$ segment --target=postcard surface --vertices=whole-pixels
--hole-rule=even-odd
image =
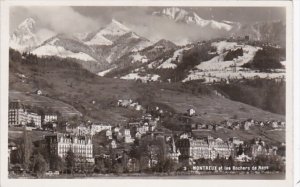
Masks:
[[[155,184],[178,185],[182,184],[195,185],[225,186],[256,185],[291,186],[293,163],[292,78],[291,2],[213,2],[147,1],[141,2],[133,1],[111,2],[103,1],[81,2],[27,2],[9,1],[3,3],[1,15],[1,111],[1,176],[3,186],[36,185],[45,180],[45,185],[85,184],[136,185]]]

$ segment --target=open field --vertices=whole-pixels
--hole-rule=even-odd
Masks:
[[[166,90],[160,92],[159,96],[155,100],[159,102],[163,103],[172,107],[178,112],[182,113],[186,112],[186,110],[190,108],[194,108],[199,117],[207,121],[213,121],[218,122],[229,119],[236,118],[240,120],[245,120],[251,118],[258,120],[280,120],[284,121],[284,117],[280,115],[271,113],[242,103],[233,101],[222,97],[213,95],[207,96],[198,96],[186,94],[180,94],[177,92]]]
[[[8,133],[8,135],[9,141],[13,141],[20,140],[22,137],[23,139],[23,128],[14,128],[16,127],[12,128],[10,126]],[[46,131],[40,131],[35,130],[31,131],[27,131],[28,135],[31,139],[33,141],[42,140],[44,135],[49,135],[53,134],[53,133]]]
[[[201,120],[213,122],[220,122],[220,121],[233,119],[234,120],[245,120],[251,118],[264,121],[267,120],[278,120],[285,121],[285,117],[279,114],[275,114],[246,104],[228,99],[218,95],[216,95],[214,91],[202,94],[193,94],[186,90],[185,91],[179,88],[178,84],[166,84],[154,84],[154,83],[135,88],[141,95],[151,97],[152,101],[166,105],[174,109],[176,113],[185,113],[187,109],[192,108],[196,109],[197,119],[198,117],[200,122]]]
[[[26,105],[33,105],[39,107],[43,107],[43,108],[47,107],[48,108],[52,108],[53,110],[58,111],[64,116],[70,117],[76,115],[81,115],[81,113],[72,106],[61,101],[44,96],[39,95],[35,94],[28,94],[23,92],[13,91],[11,90],[9,93],[9,99],[12,100],[19,100]]]

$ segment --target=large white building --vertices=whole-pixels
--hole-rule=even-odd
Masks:
[[[69,150],[72,150],[78,162],[82,162],[86,161],[90,163],[94,163],[93,150],[93,146],[92,142],[91,137],[87,136],[79,136],[67,134],[57,133],[59,134],[48,136],[46,136],[46,140],[48,145],[50,154],[55,155],[57,155],[62,158],[65,158]]]
[[[13,126],[20,125],[24,125],[33,123],[34,127],[37,128],[41,128],[41,116],[37,114],[32,112],[28,112],[22,104],[18,101],[14,101],[9,103],[9,108],[8,121],[9,125]]]
[[[222,157],[227,159],[234,154],[234,148],[233,144],[229,142],[225,142],[221,139],[219,138],[215,139],[212,137],[208,136],[207,139],[201,139],[183,138],[178,141],[176,145],[182,155],[184,155],[190,157],[195,160],[198,159],[202,158],[209,159],[213,160],[219,156],[221,159]]]
[[[8,122],[10,126],[23,125],[25,125],[27,122],[27,113],[25,109],[21,104],[19,101],[14,101],[9,103],[9,107]]]

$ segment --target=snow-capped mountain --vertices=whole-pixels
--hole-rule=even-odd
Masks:
[[[106,53],[107,56],[106,59],[109,63],[116,61],[121,57],[126,54],[134,51],[138,51],[152,44],[148,39],[139,36],[135,33],[133,32],[129,32],[125,34],[124,34],[114,41],[113,45],[106,47],[109,52]]]
[[[22,52],[25,51],[30,52],[39,56],[56,56],[62,58],[71,58],[88,70],[94,73],[100,73],[99,76],[119,77],[127,75],[129,73],[140,73],[144,71],[155,72],[162,77],[166,77],[163,72],[170,72],[174,70],[175,74],[181,74],[175,80],[183,80],[187,81],[202,78],[207,75],[202,71],[211,71],[211,69],[221,72],[218,68],[224,69],[229,69],[237,64],[242,65],[251,60],[255,54],[257,48],[249,46],[243,46],[244,55],[235,60],[227,61],[223,61],[223,56],[227,55],[222,51],[237,50],[231,46],[238,46],[238,43],[222,43],[214,44],[197,53],[200,42],[194,42],[183,46],[174,44],[172,41],[162,39],[155,43],[143,37],[132,31],[119,21],[113,19],[110,24],[93,32],[87,33],[58,34],[42,42],[37,33],[36,21],[32,18],[28,18],[18,26],[11,36],[10,41],[10,46],[15,49]],[[153,13],[154,15],[165,16],[177,22],[183,22],[187,24],[195,24],[204,27],[208,27],[216,29],[229,35],[233,33],[237,36],[244,36],[249,35],[251,39],[266,40],[272,41],[273,38],[279,38],[285,35],[284,25],[280,22],[250,24],[243,26],[231,21],[223,21],[219,22],[212,20],[205,20],[199,17],[196,13],[187,11],[179,8],[166,8],[159,12]],[[193,64],[189,64],[191,60],[197,60],[203,56],[205,57],[197,67]],[[215,56],[209,52],[211,47],[217,47]],[[188,54],[187,58],[183,58],[184,54]],[[190,66],[195,68],[192,73]],[[223,44],[228,48],[222,48]],[[229,30],[228,24],[232,26]],[[234,38],[229,41],[235,41]],[[244,61],[240,63],[239,59]],[[137,67],[143,67],[139,70]]]
[[[66,37],[65,35],[56,35],[56,36],[49,39],[44,42],[39,46],[31,51],[31,53],[35,54],[38,56],[56,56],[64,58],[70,57],[68,58],[74,58],[85,61],[96,61],[96,59],[90,55],[94,51],[88,47],[84,45],[80,42],[75,40],[76,39]]]
[[[175,69],[180,62],[181,62],[182,58],[184,52],[187,51],[192,48],[191,46],[187,46],[176,50],[174,52],[171,56],[166,59],[163,58],[158,60],[154,61],[148,65],[148,68],[153,69],[151,68],[164,69]]]
[[[193,12],[190,12],[184,9],[176,7],[171,7],[173,8],[165,8],[160,11],[151,13],[153,14],[153,15],[166,17],[175,21],[176,22],[184,23],[189,24],[193,24],[197,25],[201,27],[208,27],[213,29],[229,31],[233,29],[235,25],[235,23],[234,22],[226,21],[221,21],[221,22],[213,20],[206,20],[200,17],[197,13]]]
[[[91,40],[85,42],[85,44],[92,46],[95,45],[104,45],[104,46],[108,45],[112,45],[113,43],[113,42],[104,37],[101,33],[97,33]]]
[[[36,32],[36,21],[32,18],[28,18],[23,21],[11,35],[10,38],[10,47],[12,48],[24,52],[22,51],[27,51],[37,46],[40,42],[40,41],[35,32]]]
[[[96,73],[102,70],[107,68],[107,63],[103,57],[95,52],[94,49],[80,41],[76,38],[72,36],[68,36],[64,34],[59,34],[45,41],[40,45],[31,51],[31,53],[41,57],[46,56],[56,56],[62,58],[71,58],[75,59],[77,63],[79,63],[86,69],[92,72]]]
[[[73,34],[74,37],[81,41],[83,41],[87,38],[90,33],[88,32],[84,32],[80,33],[81,32]]]
[[[163,39],[147,47],[142,50],[136,51],[132,51],[132,53],[128,53],[128,55],[125,55],[125,61],[123,57],[121,60],[122,61],[128,63],[126,64],[135,63],[142,63],[151,62],[154,60],[162,59],[163,58],[167,58],[177,47],[175,44],[170,41]]]
[[[113,66],[113,62],[117,60],[122,56],[128,53],[141,50],[153,44],[152,42],[145,38],[140,36],[118,21],[114,19],[107,26],[89,34],[83,41],[87,45],[94,49],[98,55],[103,56],[110,65]]]
[[[108,39],[112,41],[113,41],[120,36],[121,36],[131,31],[131,30],[124,25],[118,21],[114,19],[112,19],[111,23],[99,32]]]
[[[177,56],[173,58],[177,58],[180,54],[173,54],[175,50],[179,47],[170,41],[163,39],[141,50],[136,51],[132,51],[120,57],[115,63],[116,66],[112,69],[111,69],[107,72],[105,72],[105,76],[112,76],[116,75],[117,77],[125,75],[129,73],[135,73],[132,71],[136,71],[139,72],[139,70],[135,70],[135,67],[141,65],[145,66],[152,65],[154,69],[155,68],[161,64],[169,58],[172,58],[173,56]],[[167,66],[168,65],[163,65],[162,69]]]
[[[110,24],[96,32],[92,33],[86,38],[85,43],[88,45],[112,45],[114,41],[118,39],[121,36],[131,31],[130,30],[130,29],[125,26],[118,21],[114,19],[113,18]]]

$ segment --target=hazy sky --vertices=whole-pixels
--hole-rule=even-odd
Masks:
[[[190,35],[191,38],[201,35],[204,39],[213,34],[218,34],[204,31],[199,31],[196,26],[179,24],[171,21],[166,18],[161,18],[150,15],[154,11],[162,9],[158,7],[75,7],[68,7],[64,6],[58,7],[37,7],[31,6],[29,7],[12,7],[10,10],[10,32],[12,32],[22,21],[28,17],[32,17],[36,19],[40,28],[47,28],[41,31],[42,33],[46,33],[50,31],[57,33],[89,32],[103,27],[110,22],[112,18],[116,19],[123,23],[131,29],[141,35],[153,39],[162,37],[166,38],[175,37],[181,38],[182,35]],[[234,21],[244,23],[248,23],[264,21],[279,20],[285,21],[285,8],[263,7],[194,7],[192,8],[184,8],[187,10],[192,10],[205,19],[213,19],[219,21],[223,20]]]

